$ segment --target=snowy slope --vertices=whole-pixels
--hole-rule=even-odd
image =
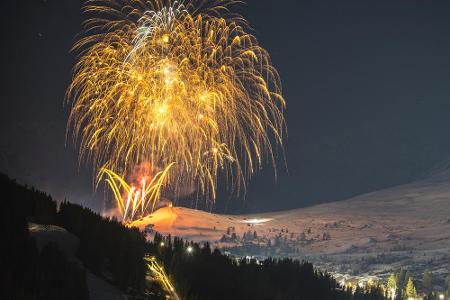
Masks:
[[[208,241],[217,247],[235,250],[242,249],[237,253],[264,256],[272,255],[279,256],[304,257],[313,260],[319,258],[321,263],[331,262],[326,266],[336,269],[336,265],[348,267],[355,272],[380,272],[385,269],[401,266],[420,268],[429,267],[437,272],[446,273],[450,272],[450,172],[448,171],[423,180],[408,184],[362,195],[346,200],[293,210],[253,215],[219,215],[185,208],[169,207],[161,208],[151,215],[132,224],[142,229],[149,224],[153,224],[156,231],[197,241]],[[372,259],[367,263],[367,257]]]

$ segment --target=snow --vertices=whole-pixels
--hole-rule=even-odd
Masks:
[[[318,205],[306,208],[268,213],[245,215],[221,215],[180,207],[165,207],[158,210],[151,215],[132,224],[143,230],[147,224],[153,224],[156,231],[165,235],[169,234],[200,242],[208,241],[215,247],[227,249],[240,248],[254,253],[247,254],[264,256],[269,255],[307,258],[334,270],[347,267],[358,273],[380,274],[390,267],[406,267],[419,272],[424,268],[445,268],[450,271],[450,170],[423,180],[362,195],[346,200]],[[253,240],[253,234],[256,230],[257,238]],[[268,248],[262,250],[256,246]],[[429,262],[432,255],[433,263]]]

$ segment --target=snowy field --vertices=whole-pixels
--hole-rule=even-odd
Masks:
[[[431,271],[444,280],[450,273],[450,172],[447,171],[420,181],[359,196],[346,200],[299,209],[254,215],[218,215],[186,208],[170,207],[161,208],[153,214],[132,224],[143,230],[152,228],[163,234],[169,234],[200,242],[207,241],[214,247],[218,247],[233,255],[263,258],[268,256],[291,257],[306,259],[327,270],[344,274],[384,277],[394,269],[402,267],[407,268],[420,277],[424,271]]]

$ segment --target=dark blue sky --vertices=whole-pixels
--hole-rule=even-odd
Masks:
[[[220,197],[217,209],[222,211],[228,202],[228,212],[278,210],[343,199],[358,194],[414,180],[447,157],[450,152],[449,130],[450,126],[450,1],[379,0],[375,1],[297,1],[249,0],[246,6],[240,8],[252,25],[261,44],[268,49],[281,76],[287,105],[288,138],[286,145],[288,172],[281,170],[276,184],[270,165],[252,180],[245,201]],[[70,80],[74,56],[69,51],[81,26],[81,1],[57,0],[15,0],[2,4],[2,86],[0,114],[0,171],[50,192],[59,200],[67,197],[70,201],[81,202],[95,209],[102,209],[98,196],[93,198],[91,171],[83,167],[78,170],[76,150],[71,146],[65,147],[65,124],[68,110],[63,105],[65,90]]]

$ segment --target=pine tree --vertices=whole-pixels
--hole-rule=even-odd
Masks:
[[[447,295],[450,295],[450,276],[448,276],[447,279]]]
[[[396,274],[394,273],[392,274],[391,274],[388,280],[387,286],[388,292],[388,297],[392,299],[395,299],[397,293],[398,285],[398,278]]]
[[[398,282],[398,286],[399,288],[403,288],[406,284],[407,279],[408,279],[407,275],[407,271],[403,269],[400,269],[397,274]]]
[[[417,298],[417,294],[416,289],[413,282],[412,277],[409,277],[406,287],[406,295],[408,300],[412,299],[416,299]]]
[[[425,272],[423,276],[423,286],[427,293],[432,291],[432,274],[429,272]]]
[[[406,289],[406,286],[408,282],[410,277],[412,277],[411,272],[408,270],[406,270],[405,275],[403,281],[404,282],[401,282],[403,288]]]

